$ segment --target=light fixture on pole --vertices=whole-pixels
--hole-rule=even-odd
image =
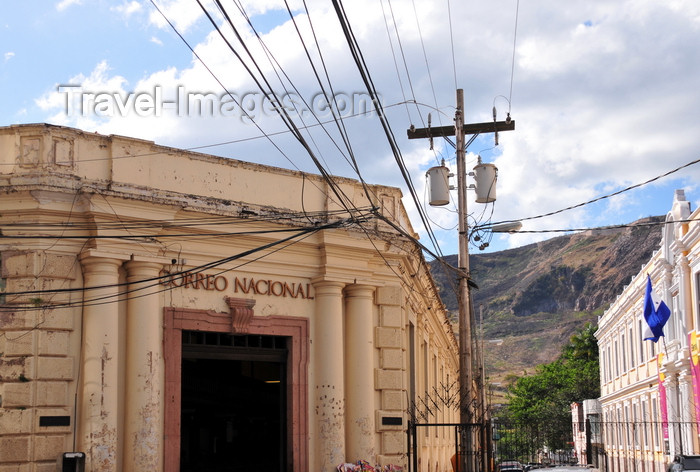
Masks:
[[[482,229],[489,230],[495,233],[514,233],[519,231],[522,227],[522,223],[519,221],[514,221],[512,222],[507,222],[491,225],[493,226],[488,226]]]

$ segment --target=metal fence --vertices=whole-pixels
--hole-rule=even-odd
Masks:
[[[419,468],[419,464],[426,464],[430,455],[433,465],[440,456],[443,464],[447,462],[447,458],[451,459],[452,470],[477,471],[494,471],[496,465],[504,461],[513,460],[523,463],[541,463],[547,465],[575,463],[572,445],[572,430],[570,422],[562,426],[551,423],[540,425],[524,424],[492,420],[484,423],[461,424],[455,423],[427,423],[409,422],[407,431],[408,457],[408,472],[418,472],[430,467]]]
[[[489,454],[489,448],[483,447],[489,440],[488,424],[480,423],[463,424],[455,423],[421,423],[409,421],[407,432],[408,458],[408,472],[415,472],[427,469],[434,470],[430,465],[421,469],[419,465],[430,464],[430,460],[445,465],[449,464],[453,471],[482,471],[489,470],[488,465],[493,462]],[[430,456],[430,459],[426,460],[425,456]]]
[[[496,464],[506,460],[516,460],[524,464],[561,465],[565,465],[577,463],[573,448],[573,436],[571,423],[562,423],[552,422],[536,424],[529,424],[509,422],[503,422],[495,420],[491,423],[493,456]]]
[[[634,422],[588,422],[584,425],[573,425],[585,430],[587,443],[585,448],[587,463],[595,466],[603,472],[664,472],[674,456],[682,454],[691,455],[700,454],[700,424],[695,422],[638,421]]]
[[[410,420],[407,433],[408,472],[418,472],[428,469],[427,462],[444,464],[452,459],[452,471],[461,465],[466,472],[492,472],[500,462],[514,460],[533,467],[560,465],[588,465],[596,468],[601,472],[663,472],[676,454],[700,454],[700,425],[696,422],[602,422],[589,420],[579,423],[567,421],[530,424],[510,422],[494,419],[488,422],[464,425],[453,423],[420,423]],[[456,451],[461,451],[460,456],[456,456]]]

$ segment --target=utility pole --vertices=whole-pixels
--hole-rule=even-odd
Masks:
[[[476,454],[470,428],[474,418],[472,411],[477,399],[481,398],[480,394],[475,395],[472,389],[473,385],[472,358],[473,360],[471,330],[473,317],[469,289],[469,241],[467,219],[467,199],[465,151],[465,134],[496,133],[515,129],[515,122],[509,119],[503,122],[489,122],[464,125],[464,97],[462,89],[457,89],[456,97],[457,103],[454,126],[416,129],[412,127],[408,131],[408,139],[455,136],[456,141],[458,222],[459,240],[458,252],[459,278],[458,296],[459,312],[459,378],[460,400],[460,421],[463,429],[462,442],[458,456],[459,472],[476,472],[475,464],[471,456]]]
[[[473,415],[471,410],[473,403],[472,386],[473,386],[471,329],[472,321],[471,304],[468,281],[469,277],[469,243],[467,219],[467,202],[465,150],[464,144],[463,89],[457,89],[457,106],[455,114],[455,127],[458,205],[458,268],[460,272],[458,289],[459,293],[459,322],[460,368],[459,377],[461,393],[460,422],[464,425],[472,422]]]

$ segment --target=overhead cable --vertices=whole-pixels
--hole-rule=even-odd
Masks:
[[[136,284],[148,284],[133,290],[127,290],[116,293],[89,299],[87,303],[116,298],[125,295],[157,286],[165,279],[177,278],[182,279],[189,276],[201,273],[206,270],[218,267],[229,262],[240,259],[270,248],[294,241],[295,238],[312,234],[325,229],[336,228],[350,224],[353,221],[348,219],[339,221],[313,228],[306,228],[298,230],[288,237],[273,241],[265,245],[244,251],[240,253],[203,264],[194,268],[140,280]],[[128,283],[109,284],[74,288],[31,290],[8,292],[3,292],[4,297],[11,297],[79,292],[87,292],[109,288],[127,287],[134,282]],[[34,306],[22,306],[14,305],[0,306],[0,311],[16,311],[20,309],[27,309],[31,310],[51,308],[63,308],[78,305],[85,305],[85,302],[69,302],[43,303],[39,302]]]
[[[608,194],[574,205],[561,209],[543,214],[524,218],[504,220],[488,224],[493,225],[505,223],[520,222],[542,218],[555,215],[567,211],[585,206],[606,199],[619,195],[626,192],[643,186],[675,173],[683,169],[699,163],[700,159],[696,159],[667,172],[640,183],[632,185],[615,192]]]
[[[348,20],[341,0],[332,0],[332,3],[349,47],[354,61],[367,90],[371,97],[390,147],[401,172],[403,178],[407,185],[427,233],[432,242],[435,247],[436,251],[440,251],[438,242],[431,229],[430,224],[425,215],[414,187],[409,173],[406,167],[400,150],[382,107],[381,103],[365,62],[363,56]]]

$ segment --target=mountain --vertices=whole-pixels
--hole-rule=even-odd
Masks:
[[[472,281],[479,287],[471,289],[476,325],[475,332],[484,346],[484,363],[489,382],[497,387],[526,372],[532,372],[537,365],[554,361],[572,334],[589,321],[596,323],[597,319],[660,246],[663,217],[649,217],[622,228],[568,234],[518,248],[492,253],[470,254],[470,269]],[[431,261],[431,267],[443,301],[452,314],[453,323],[457,318],[456,280],[453,273],[448,274],[438,261]],[[457,266],[457,255],[445,257],[449,265]]]

